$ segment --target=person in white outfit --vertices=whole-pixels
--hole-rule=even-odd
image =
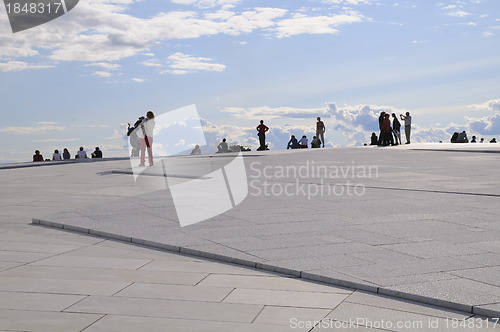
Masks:
[[[147,111],[146,119],[141,122],[136,130],[137,136],[140,140],[140,151],[141,149],[140,158],[140,166],[145,166],[145,152],[147,148],[149,165],[153,167],[153,153],[152,149],[153,141],[153,132],[155,125],[155,119],[154,121],[155,116],[152,111]]]

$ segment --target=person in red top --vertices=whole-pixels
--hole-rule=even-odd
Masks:
[[[43,162],[44,160],[43,156],[41,155],[39,150],[36,150],[34,155],[33,156],[33,162]]]
[[[391,144],[392,139],[391,128],[391,124],[390,117],[388,113],[386,113],[383,119],[382,126],[382,134],[383,136],[382,145],[386,146],[387,145]],[[393,146],[393,141],[392,144]]]
[[[266,138],[265,133],[270,129],[265,125],[263,120],[260,120],[260,125],[257,126],[256,129],[258,132],[259,139],[260,143],[260,147],[257,150],[259,151],[268,149],[266,147],[265,140]]]
[[[317,119],[316,134],[318,141],[319,139],[322,144],[323,149],[325,147],[324,134],[324,133],[326,129],[324,124],[320,117],[317,117]],[[320,138],[321,136],[321,140]]]

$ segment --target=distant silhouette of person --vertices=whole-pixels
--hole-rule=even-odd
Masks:
[[[146,115],[146,119],[142,120],[139,126],[136,130],[136,134],[140,140],[140,166],[145,166],[145,154],[147,149],[148,154],[148,158],[149,166],[154,166],[153,156],[153,152],[152,148],[153,144],[153,132],[155,125],[155,116],[152,111],[148,111]]]
[[[313,136],[313,138],[311,142],[311,148],[320,148],[321,144],[320,140],[315,136]]]
[[[62,160],[62,157],[58,150],[56,149],[53,154],[53,156],[52,160],[54,161],[58,161]]]
[[[308,148],[308,140],[306,136],[304,135],[303,135],[299,142],[300,147],[303,148]]]
[[[68,160],[72,158],[71,157],[69,150],[66,148],[64,148],[63,153],[63,158],[64,160]]]
[[[296,149],[300,148],[300,146],[295,136],[293,135],[291,135],[291,138],[289,142],[288,141],[287,149]]]
[[[385,146],[390,145],[392,140],[391,127],[390,117],[388,113],[386,113],[382,124],[382,134],[383,136],[382,141],[382,145]],[[393,146],[393,141],[392,144]]]
[[[44,160],[43,155],[41,155],[39,150],[35,150],[35,154],[33,156],[33,162],[43,162]]]
[[[481,138],[480,141],[480,143],[484,143],[484,138]]]
[[[405,129],[406,143],[404,144],[410,144],[411,129],[412,119],[412,118],[409,112],[406,112],[406,116],[402,116],[404,115],[400,114],[401,121],[402,120],[404,121]]]
[[[324,134],[326,130],[326,129],[324,124],[320,117],[318,115],[317,119],[316,128],[316,135],[318,139],[320,139],[323,149],[325,146]],[[321,136],[321,140],[320,138]]]
[[[129,141],[132,148],[131,155],[131,157],[139,157],[140,147],[140,141],[138,137],[137,136],[137,131],[134,129],[137,129],[140,124],[140,123],[146,118],[142,116],[135,122],[134,126],[131,126],[129,122],[127,125],[128,125],[127,130],[127,136],[129,136]]]
[[[472,136],[472,138],[470,142],[471,143],[476,143],[476,136]]]
[[[402,144],[401,139],[401,133],[400,131],[401,125],[395,113],[392,113],[393,120],[393,124],[392,127],[395,140],[395,145],[399,145]]]
[[[489,142],[492,143],[497,143],[496,138],[494,138]]]
[[[378,138],[375,132],[373,132],[371,136],[371,144],[369,145],[378,145]]]
[[[226,143],[226,138],[223,138],[222,143],[221,141],[217,147],[218,150],[217,153],[225,153],[230,152],[228,146],[227,141]]]
[[[382,145],[382,141],[384,136],[383,133],[382,129],[385,116],[386,112],[381,112],[379,118],[378,117],[379,125],[379,129],[380,129],[378,145]]]
[[[83,147],[81,147],[80,147],[78,152],[77,150],[77,153],[75,157],[75,159],[83,159],[88,158],[86,152],[85,152]]]
[[[260,147],[257,149],[258,151],[267,149],[266,144],[266,132],[269,131],[269,128],[265,125],[263,120],[260,120],[260,124],[256,127],[256,129],[258,132]]]
[[[195,148],[192,150],[191,155],[199,155],[203,154],[201,152],[200,146],[199,145],[195,145]]]
[[[103,156],[102,152],[99,147],[95,147],[95,151],[91,154],[92,158],[102,158]]]

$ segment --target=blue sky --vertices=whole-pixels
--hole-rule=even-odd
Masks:
[[[0,87],[2,92],[0,138],[4,143],[0,148],[0,162],[30,160],[34,150],[39,148],[47,158],[54,149],[101,146],[107,156],[124,155],[123,124],[134,120],[151,108],[158,114],[189,105],[195,104],[207,127],[207,140],[214,143],[223,138],[256,148],[255,126],[262,117],[271,128],[269,138],[272,148],[284,148],[290,134],[312,136],[317,115],[323,116],[330,146],[361,145],[377,127],[376,116],[381,110],[400,113],[410,111],[414,119],[414,142],[447,140],[453,131],[466,130],[471,134],[488,137],[500,136],[500,3],[496,0],[391,1],[379,0],[284,0],[262,1],[238,0],[82,0],[74,9],[56,20],[19,33],[12,34],[4,6],[0,10]]]

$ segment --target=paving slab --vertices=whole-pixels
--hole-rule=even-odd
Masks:
[[[457,312],[382,296],[381,292],[391,293],[390,286],[408,286],[457,279],[479,278],[481,269],[498,266],[495,254],[500,253],[495,233],[483,232],[499,230],[496,218],[500,210],[483,198],[494,198],[497,187],[490,178],[497,156],[447,152],[448,156],[438,160],[426,151],[411,151],[418,163],[404,151],[393,149],[358,149],[325,149],[304,154],[287,151],[245,155],[261,165],[247,166],[248,177],[255,180],[257,167],[285,165],[303,166],[308,160],[338,166],[357,164],[371,165],[375,159],[381,170],[378,177],[362,179],[367,191],[363,197],[332,196],[312,197],[260,197],[251,191],[245,201],[236,208],[204,222],[184,228],[179,227],[175,208],[169,191],[152,176],[134,183],[131,176],[111,172],[128,168],[126,160],[1,170],[0,175],[1,189],[0,234],[11,233],[0,241],[17,244],[0,252],[12,266],[0,273],[4,289],[0,291],[15,294],[24,293],[49,299],[53,296],[70,296],[99,298],[99,313],[69,313],[44,310],[42,304],[36,311],[20,309],[31,299],[22,296],[0,310],[0,330],[70,331],[74,330],[97,331],[177,330],[188,331],[266,331],[321,330],[317,324],[330,309],[321,309],[311,295],[346,296],[336,309],[348,308],[353,303],[365,305],[364,317],[374,314],[388,322],[399,316],[411,321],[414,314],[451,319],[466,316],[466,322],[485,321],[481,316],[497,317],[498,301],[469,307],[469,313]],[[301,248],[306,251],[310,246],[345,244],[347,248],[357,248],[350,243],[370,246],[369,252],[325,253],[298,259],[271,260],[250,255],[246,250]],[[207,318],[229,288],[242,300],[259,301],[261,309],[250,322],[226,322],[213,320],[228,318],[220,315]],[[452,245],[467,246],[467,250],[456,255],[428,258],[383,248],[390,245],[442,240],[444,249]],[[407,274],[400,268],[396,276],[373,275],[373,279],[367,280],[339,272],[338,268],[381,264],[389,268],[388,262],[417,266]],[[145,317],[165,314],[157,309],[158,303],[180,300],[185,304],[181,318]],[[367,230],[365,226],[401,221],[414,223],[414,234],[403,233],[386,234],[386,229],[379,227]],[[496,285],[485,273],[485,279],[461,287],[467,291],[496,294]],[[64,211],[52,225],[68,229],[27,226],[29,220]],[[450,173],[445,168],[465,159],[464,173]],[[452,271],[416,273],[440,266],[461,268]],[[241,263],[254,268],[217,263],[203,257]],[[322,178],[299,178],[299,183],[319,185]],[[391,291],[401,297],[411,296],[422,302],[416,289],[413,293]],[[291,324],[292,317],[314,325],[302,328]],[[269,180],[284,185],[296,181],[289,177]],[[297,299],[308,300],[308,308],[292,306]],[[118,236],[129,243],[106,240],[101,237]],[[137,236],[142,230],[150,239],[132,238],[130,230]],[[341,177],[323,182],[333,185],[345,182]],[[192,288],[203,287],[203,294],[195,297]],[[77,221],[88,222],[94,229],[78,226]],[[118,300],[122,313],[116,314],[113,303]],[[366,289],[378,295],[356,292],[353,288]],[[31,264],[46,259],[50,266]],[[76,225],[62,224],[73,217]],[[138,186],[139,190],[113,190]],[[429,266],[417,264],[432,258]],[[431,297],[422,299],[429,304],[436,300]],[[360,326],[354,330],[377,331]],[[176,178],[177,184],[192,178]],[[485,168],[477,168],[478,157]],[[296,293],[301,296],[289,299],[288,295]],[[42,303],[41,298],[34,298],[34,304]],[[136,263],[149,262],[137,269]],[[445,223],[457,225],[455,231]],[[130,215],[140,211],[141,218]],[[54,304],[66,304],[59,298]],[[33,191],[33,181],[40,186]],[[480,232],[481,242],[474,235]],[[282,306],[273,305],[280,299]],[[159,248],[174,250],[168,253]],[[392,312],[401,308],[397,316]],[[187,157],[181,163],[185,168]],[[258,297],[250,296],[255,290]],[[49,310],[61,309],[56,305]]]
[[[454,284],[459,279],[469,278],[476,282],[477,294],[490,294],[487,300],[493,300],[500,286],[491,280],[500,264],[496,255],[500,252],[497,205],[500,199],[500,188],[492,185],[492,175],[498,164],[494,153],[440,151],[437,147],[425,150],[405,149],[330,149],[310,152],[300,157],[290,151],[246,155],[245,162],[249,191],[245,200],[233,209],[200,223],[185,227],[178,224],[174,201],[168,188],[143,194],[146,184],[133,195],[133,186],[123,192],[126,197],[101,204],[34,219],[35,223],[64,227],[134,242],[171,245],[173,250],[303,276],[312,276],[338,282],[343,286],[357,287],[362,284],[377,292],[382,289],[401,290],[401,294],[412,293],[418,300],[470,309],[487,304],[482,296],[455,296],[431,287],[429,291],[414,285],[438,283]],[[185,182],[196,173],[196,168],[190,164],[188,157],[168,159],[169,172],[178,176],[186,174]],[[195,160],[200,169],[208,169],[226,160],[203,157]],[[157,175],[156,185],[161,182],[166,185],[160,169],[155,168],[147,178],[149,182]],[[122,165],[114,170],[124,179],[130,178],[130,169]],[[119,198],[119,191],[109,190],[88,191],[92,194],[109,193]],[[283,191],[285,185],[294,187],[291,195]],[[272,187],[280,189],[279,194],[264,191]],[[362,195],[353,194],[355,187],[364,189]],[[488,267],[493,272],[483,274],[476,272]],[[148,270],[161,263],[154,262],[145,266]],[[310,187],[321,193],[311,196]],[[482,157],[481,167],[477,167],[477,157]]]

